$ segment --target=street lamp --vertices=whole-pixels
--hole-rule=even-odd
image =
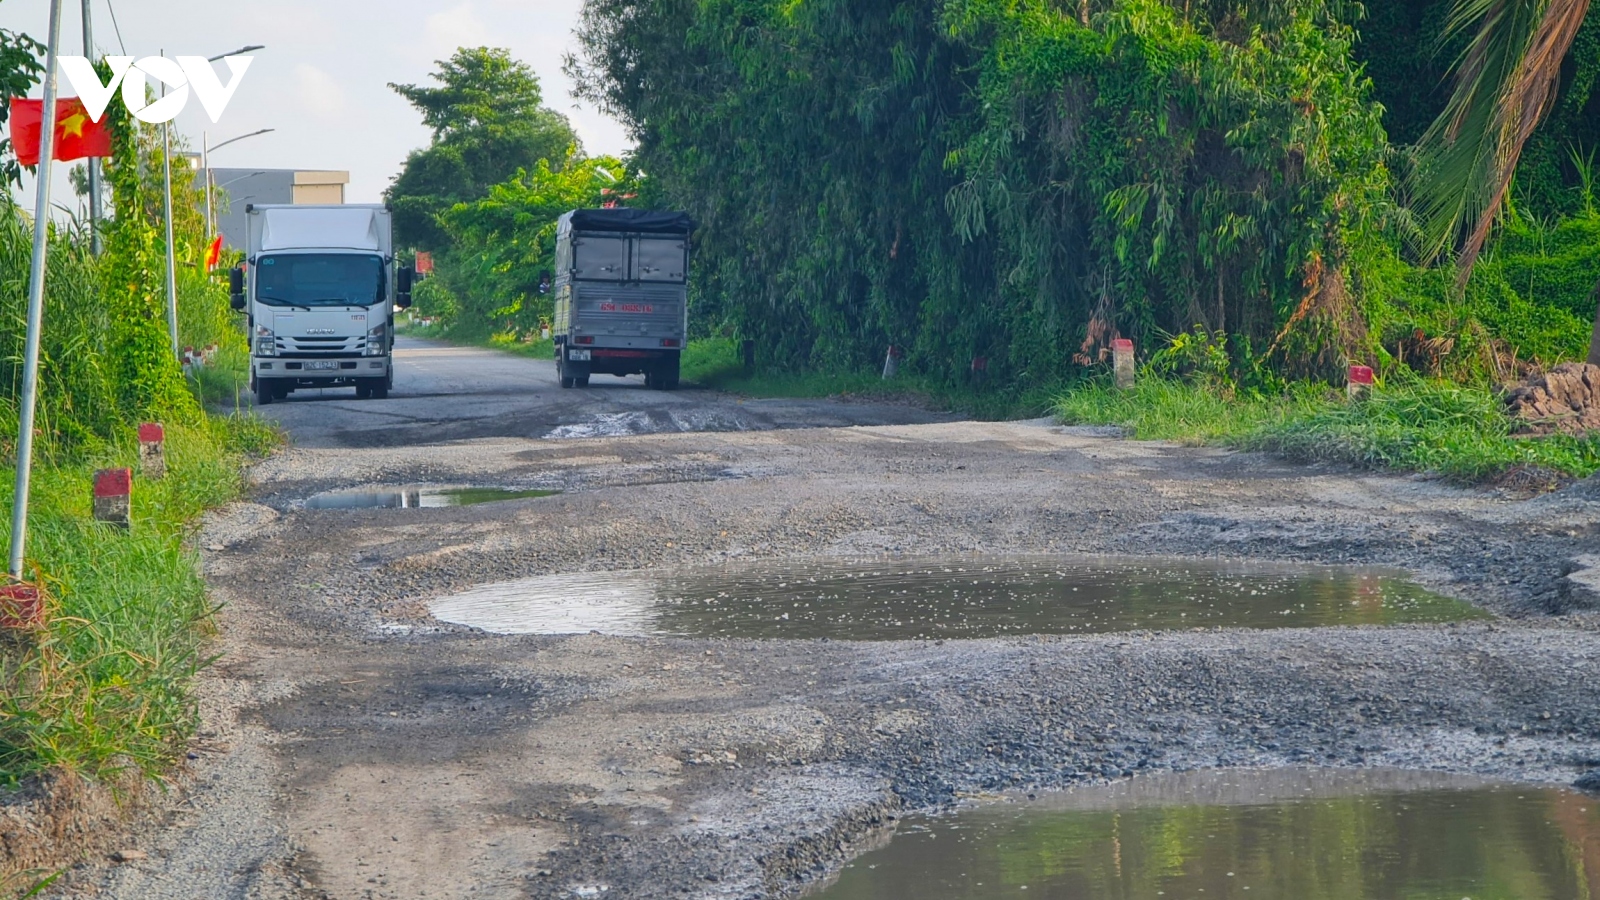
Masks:
[[[179,344],[176,287],[176,271],[172,209],[170,121],[162,125],[164,173],[164,201],[165,211],[167,317],[171,348],[174,358],[178,355]],[[256,49],[264,49],[264,45],[249,45],[238,50],[208,58],[208,62]],[[163,80],[161,96],[165,97],[167,84]],[[208,202],[208,221],[210,216]],[[208,170],[207,183],[210,178]]]
[[[226,140],[213,147],[209,146],[207,133],[202,131],[202,159],[201,163],[204,174],[204,200],[206,215],[206,235],[208,239],[212,237],[215,227],[212,175],[209,165],[209,152],[240,140],[272,132],[274,128],[265,128],[253,132]]]
[[[229,53],[222,54],[208,58],[207,62],[214,62],[230,56],[238,55],[256,50],[265,49],[265,45],[247,45]]]

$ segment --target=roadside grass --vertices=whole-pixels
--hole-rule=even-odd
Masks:
[[[126,530],[92,521],[91,482],[94,469],[117,465],[137,466],[137,449],[131,433],[83,459],[57,464],[47,458],[34,468],[29,521],[27,562],[51,598],[47,627],[29,636],[11,635],[0,648],[0,782],[15,785],[47,771],[67,771],[104,782],[130,769],[155,778],[180,755],[197,722],[190,686],[193,676],[208,662],[205,646],[211,612],[192,539],[201,512],[240,496],[242,455],[262,453],[277,443],[277,434],[259,419],[231,415],[166,429],[167,476],[159,481],[135,478],[132,527]],[[0,506],[11,507],[14,468],[0,468]],[[0,524],[0,545],[9,544],[9,515]]]
[[[1048,382],[1019,387],[1003,388],[949,385],[912,374],[902,374],[891,380],[883,380],[881,370],[844,373],[791,372],[760,369],[745,371],[738,341],[729,337],[691,340],[683,355],[681,373],[686,383],[756,398],[816,398],[841,396],[886,399],[909,399],[923,406],[963,413],[980,419],[997,420],[1035,417],[1049,414],[1065,385],[1059,382]]]
[[[1517,436],[1494,395],[1486,389],[1417,378],[1395,378],[1375,389],[1369,398],[1353,402],[1325,386],[1298,384],[1277,395],[1243,394],[1228,399],[1208,387],[1145,375],[1129,391],[1119,391],[1102,379],[1068,390],[1057,399],[1054,412],[1067,424],[1119,425],[1134,439],[1160,439],[1195,445],[1210,444],[1273,452],[1295,460],[1337,462],[1356,466],[1430,473],[1469,483],[1489,481],[1526,467],[1546,470],[1568,477],[1585,477],[1600,470],[1600,435],[1532,437]]]
[[[511,332],[469,328],[464,324],[443,324],[425,325],[408,322],[397,323],[397,333],[417,338],[438,340],[457,344],[484,347],[531,358],[554,360],[554,343],[548,339],[527,340]]]

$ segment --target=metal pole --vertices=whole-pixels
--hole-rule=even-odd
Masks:
[[[22,392],[19,414],[19,431],[8,572],[18,580],[22,577],[31,467],[33,428],[37,391],[37,375],[48,240],[50,177],[55,141],[57,86],[57,53],[60,41],[61,0],[51,0],[41,123],[40,156],[37,173],[33,244],[29,279],[29,292]]]
[[[209,167],[208,154],[208,134],[202,131],[202,167],[204,179],[204,199],[206,222],[205,240],[209,242],[212,238],[214,233],[214,216],[212,204],[212,175]]]
[[[166,262],[167,314],[172,353],[174,358],[178,358],[179,346],[175,276],[175,258],[172,202],[170,123],[163,123],[164,191]],[[163,81],[161,96],[166,96],[166,86]]]
[[[100,186],[100,169],[98,158],[90,156],[86,161],[87,177],[89,195],[88,204],[91,228],[90,233],[92,254],[98,257],[102,251],[100,225],[103,215]],[[82,0],[82,21],[84,56],[92,62],[96,59],[92,36],[91,0]]]

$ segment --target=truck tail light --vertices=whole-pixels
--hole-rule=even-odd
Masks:
[[[574,339],[574,342],[578,344],[594,344],[594,336],[590,335],[591,336],[579,336]]]
[[[680,345],[678,339],[672,338],[665,338],[660,340],[660,345],[663,347],[676,347]]]

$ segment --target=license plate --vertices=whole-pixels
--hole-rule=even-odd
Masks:
[[[304,370],[336,370],[340,368],[339,361],[310,361],[303,364]]]
[[[574,361],[590,361],[590,350],[586,349],[574,349],[569,352],[569,360]]]

